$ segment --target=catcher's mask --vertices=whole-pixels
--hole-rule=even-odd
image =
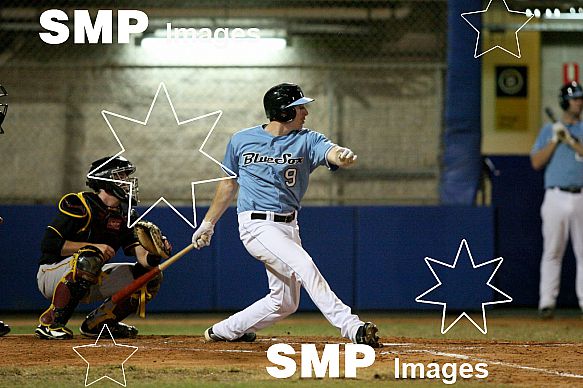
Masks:
[[[109,156],[97,160],[92,163],[87,178],[86,185],[97,192],[101,189],[123,202],[129,202],[130,196],[130,187],[131,189],[131,196],[132,202],[138,203],[138,177],[130,177],[136,170],[135,166],[125,158],[121,156],[113,157]]]
[[[565,84],[561,89],[559,96],[559,104],[563,110],[567,110],[569,107],[569,102],[568,100],[572,99],[583,98],[583,89],[581,85],[576,81],[572,81],[572,82]]]
[[[7,103],[0,103],[0,135],[4,133],[3,127],[2,129],[2,124],[5,118],[7,113],[8,105]],[[1,84],[0,86],[0,97],[4,97],[8,95],[6,90]]]
[[[298,85],[290,83],[282,83],[269,89],[264,96],[263,102],[266,115],[270,121],[289,122],[293,120],[296,115],[295,106],[302,105],[312,102],[314,99],[304,96],[303,92]]]

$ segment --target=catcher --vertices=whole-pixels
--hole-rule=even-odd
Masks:
[[[139,221],[134,228],[128,228],[128,217],[133,220],[138,217],[134,210],[128,215],[128,204],[131,196],[132,203],[137,203],[137,178],[129,176],[137,170],[133,164],[121,156],[101,158],[92,163],[86,183],[94,192],[69,193],[63,196],[58,205],[58,213],[46,230],[41,245],[42,254],[37,279],[39,290],[52,303],[41,315],[35,333],[40,339],[71,339],[74,333],[66,325],[79,303],[104,302],[87,316],[80,327],[81,335],[97,338],[103,325],[107,324],[114,338],[134,338],[138,333],[137,328],[120,322],[132,313],[138,311],[144,316],[145,304],[157,294],[162,280],[161,274],[150,281],[137,293],[114,305],[110,299],[112,295],[170,255],[171,246],[154,224]],[[137,263],[107,263],[121,247],[125,255],[137,257]]]

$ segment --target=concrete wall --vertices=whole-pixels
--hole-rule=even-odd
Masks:
[[[138,46],[52,46],[28,43],[26,49],[4,58],[0,80],[9,92],[9,112],[4,125],[7,133],[0,138],[0,203],[52,203],[65,192],[82,190],[90,162],[103,155],[117,153],[119,147],[100,112],[106,110],[139,120],[144,120],[158,86],[165,82],[180,121],[218,110],[224,111],[205,150],[221,161],[228,137],[239,129],[266,122],[261,100],[265,91],[275,84],[286,81],[298,82],[317,101],[310,105],[306,126],[324,133],[334,141],[353,148],[359,155],[359,166],[352,171],[334,178],[323,169],[315,173],[306,200],[313,204],[358,203],[394,203],[431,204],[437,201],[443,86],[441,64],[437,61],[427,64],[390,63],[361,59],[335,63],[347,53],[332,50],[326,54],[299,38],[293,40],[288,48],[270,58],[241,57],[237,65],[226,63],[208,63],[185,49],[182,55],[167,56],[167,51],[152,53]],[[190,200],[190,182],[221,175],[217,167],[196,151],[208,133],[212,119],[186,126],[177,126],[166,98],[161,94],[147,127],[117,119],[111,121],[127,151],[126,156],[136,162],[141,183],[141,198],[154,201],[160,194],[178,203],[187,204]],[[214,185],[197,186],[197,201],[208,204],[214,190]]]

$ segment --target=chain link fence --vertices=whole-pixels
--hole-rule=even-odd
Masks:
[[[356,168],[331,174],[324,169],[316,170],[304,204],[436,204],[442,128],[447,3],[443,1],[294,1],[293,5],[280,1],[76,1],[74,6],[68,1],[3,0],[0,12],[0,82],[8,91],[8,114],[3,126],[6,133],[0,136],[0,203],[53,203],[65,192],[83,190],[89,163],[102,156],[119,152],[122,144],[129,159],[137,163],[142,201],[154,201],[162,196],[176,204],[191,204],[191,183],[224,175],[217,165],[197,151],[216,122],[204,150],[220,162],[229,137],[240,129],[266,122],[261,99],[268,88],[283,81],[298,83],[316,102],[310,104],[306,126],[329,136],[333,141],[353,148],[360,157]],[[98,10],[112,9],[112,43],[74,43],[75,35],[79,33],[81,16],[75,10],[87,9],[95,22]],[[219,46],[208,50],[200,44],[204,33],[231,35],[235,29],[246,34],[252,27],[261,33],[261,42],[279,38],[279,47]],[[38,35],[48,30],[40,25],[40,15],[47,9],[60,9],[68,15],[69,38],[61,44],[46,44]],[[117,14],[120,9],[138,9],[148,16],[148,28],[124,45],[115,41],[119,30]],[[195,186],[197,206],[211,201],[215,185],[211,183]],[[163,36],[170,31],[180,35],[181,41]],[[192,120],[219,110],[223,112]]]

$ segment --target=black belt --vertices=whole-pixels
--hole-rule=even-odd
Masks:
[[[287,223],[292,222],[295,218],[295,212],[286,216],[282,215],[274,215],[273,220],[276,222],[280,222]],[[252,213],[251,215],[251,219],[253,220],[258,219],[265,220],[269,219],[266,213]]]
[[[551,187],[551,189],[556,188],[560,190],[561,191],[572,193],[577,193],[577,194],[582,192],[582,187],[560,187],[554,186],[556,187]]]

